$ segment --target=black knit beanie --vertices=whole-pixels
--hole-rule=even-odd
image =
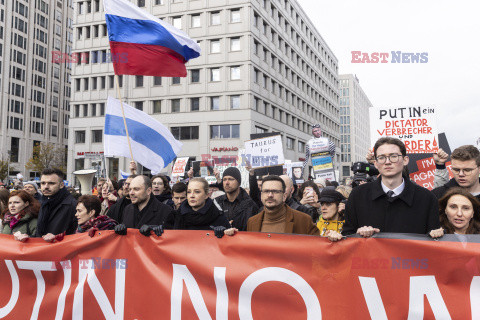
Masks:
[[[237,180],[240,185],[241,183],[241,175],[239,169],[235,167],[228,167],[223,173],[223,178],[226,176],[230,176]]]

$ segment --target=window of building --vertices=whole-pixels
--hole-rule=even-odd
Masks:
[[[212,26],[215,25],[219,25],[221,24],[220,17],[220,12],[218,11],[214,12],[211,12],[210,15],[210,22]]]
[[[210,126],[210,138],[213,139],[222,139],[235,138],[239,138],[239,127],[238,123],[233,125],[214,125]]]
[[[191,28],[196,28],[201,27],[201,18],[200,14],[196,14],[191,16]]]
[[[140,7],[145,7],[145,0],[137,0],[137,6]]]
[[[234,95],[230,96],[230,105],[231,109],[240,109],[240,95]]]
[[[210,40],[210,53],[219,53],[220,51],[220,40],[218,39],[214,39],[216,40]]]
[[[80,130],[82,131],[75,131],[75,143],[85,143],[85,130]]]
[[[298,141],[298,152],[304,153],[305,151],[305,143],[301,141]]]
[[[200,80],[200,69],[192,69],[191,71],[190,69],[191,77],[191,83],[198,83]]]
[[[239,51],[241,50],[240,45],[240,37],[230,38],[230,50],[233,51]]]
[[[287,137],[286,140],[286,145],[287,149],[289,149],[293,150],[294,146],[294,139]]]
[[[144,80],[143,76],[139,75],[135,76],[135,87],[143,87],[144,83],[143,85],[143,80]]]
[[[220,81],[220,68],[212,68],[210,69],[211,73],[210,81],[214,82],[215,81]]]
[[[135,104],[135,108],[139,110],[143,111],[143,101],[136,101]]]
[[[154,84],[155,86],[159,86],[162,85],[162,77],[159,77],[155,76],[154,79]]]
[[[11,145],[10,149],[11,149],[10,157],[10,161],[13,162],[18,162],[19,160],[19,150],[20,138],[12,137],[11,140]]]
[[[220,97],[216,96],[215,97],[211,97],[210,100],[211,110],[220,110]]]
[[[154,101],[153,102],[153,113],[161,113],[161,100],[156,100]]]
[[[199,127],[197,126],[186,126],[184,127],[172,127],[171,130],[172,134],[176,140],[195,140],[199,139]]]
[[[172,20],[172,24],[175,28],[180,29],[182,28],[182,23],[181,16],[177,16],[179,17],[173,17]]]
[[[172,99],[171,102],[171,112],[174,113],[180,112],[180,99]]]
[[[230,12],[230,22],[232,23],[236,23],[241,22],[241,20],[240,9],[232,9]]]
[[[176,85],[180,84],[180,77],[173,77],[172,80],[172,85]]]
[[[99,130],[93,130],[91,131],[92,137],[92,143],[101,143],[102,141],[103,133],[101,129]]]
[[[193,111],[199,111],[200,99],[200,98],[196,97],[198,98],[191,98],[190,101],[190,110]]]
[[[230,79],[233,80],[240,80],[241,75],[240,72],[240,66],[234,66],[230,67]]]

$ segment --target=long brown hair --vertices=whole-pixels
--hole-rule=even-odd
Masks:
[[[23,190],[15,190],[15,191],[10,192],[9,199],[12,197],[17,196],[23,200],[21,201],[27,202],[30,204],[28,206],[24,208],[24,214],[30,213],[33,217],[38,217],[38,215],[40,208],[40,203],[34,198],[30,194]],[[8,203],[7,205],[7,210],[5,210],[1,215],[2,220],[6,212],[8,212]]]
[[[469,200],[472,205],[474,214],[472,218],[466,231],[466,234],[480,234],[480,201],[474,197],[471,193],[467,191],[463,188],[456,187],[448,190],[444,196],[439,200],[440,216],[440,222],[441,226],[445,229],[445,233],[450,234],[454,233],[455,229],[448,219],[446,212],[447,205],[450,198],[455,195],[459,195],[463,196]]]

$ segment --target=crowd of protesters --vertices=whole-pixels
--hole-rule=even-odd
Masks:
[[[409,161],[404,143],[394,138],[380,138],[367,158],[379,170],[373,181],[362,181],[353,185],[340,185],[326,181],[308,180],[297,186],[288,175],[256,177],[254,168],[249,167],[249,189],[241,188],[242,177],[238,168],[229,166],[221,175],[215,170],[216,184],[210,184],[203,178],[193,176],[193,170],[189,171],[185,180],[170,185],[169,177],[162,175],[148,176],[135,174],[136,166],[133,161],[130,168],[133,174],[121,182],[99,179],[91,195],[81,195],[73,189],[67,189],[64,185],[64,173],[57,169],[47,169],[42,172],[39,186],[34,182],[27,182],[11,192],[0,185],[0,233],[13,235],[18,241],[25,241],[31,237],[40,237],[49,242],[61,241],[65,235],[87,232],[91,237],[99,230],[114,230],[117,235],[126,235],[129,229],[138,229],[141,234],[161,236],[165,230],[212,230],[217,237],[232,236],[241,231],[298,234],[322,236],[335,242],[355,233],[365,238],[381,232],[426,234],[435,239],[447,234],[480,234],[480,151],[472,145],[461,146],[448,155],[441,149],[433,156],[437,169],[435,175],[435,189],[430,191],[412,182],[404,170]],[[453,178],[449,180],[445,164],[450,156]]]

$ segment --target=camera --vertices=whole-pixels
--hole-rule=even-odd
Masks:
[[[354,173],[352,184],[352,188],[353,188],[361,184],[361,182],[370,182],[374,181],[379,172],[374,166],[369,163],[365,162],[356,162],[352,164],[351,169]]]

